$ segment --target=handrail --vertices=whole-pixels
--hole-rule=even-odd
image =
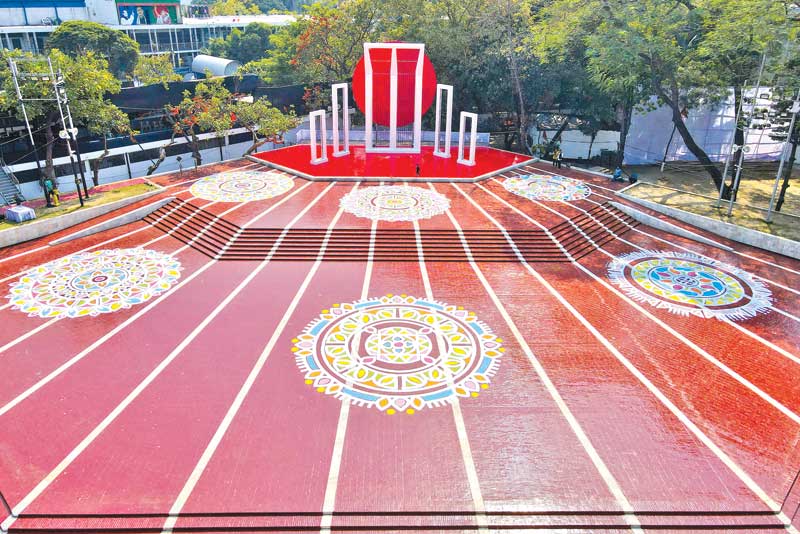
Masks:
[[[18,180],[11,169],[7,166],[3,158],[1,156],[0,159],[0,166],[4,172],[8,175],[17,187],[18,189],[20,185],[20,184]]]
[[[21,189],[21,185],[19,181],[13,172],[6,164],[3,158],[0,156],[0,167],[5,174],[9,176],[16,189],[16,197],[12,200],[17,201],[17,199],[25,200],[24,196]],[[5,196],[2,197],[6,205],[12,205]]]

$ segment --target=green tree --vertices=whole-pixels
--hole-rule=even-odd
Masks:
[[[282,0],[254,0],[254,2],[258,7],[262,13],[269,13],[273,11],[278,11],[280,12],[287,11],[287,8],[285,4]]]
[[[249,23],[244,30],[234,29],[227,37],[211,39],[206,50],[208,54],[238,61],[244,64],[262,59],[270,47],[270,38],[274,31],[272,26],[262,23]]]
[[[62,23],[50,35],[45,42],[47,50],[56,49],[73,57],[77,57],[90,52],[107,59],[110,72],[119,77],[124,77],[133,71],[139,57],[139,44],[123,32],[112,29],[102,24],[85,21],[74,20]]]
[[[165,89],[168,89],[168,83],[182,80],[181,75],[175,72],[169,54],[155,54],[141,57],[134,70],[133,77],[143,85],[162,84]]]
[[[297,47],[299,36],[304,30],[302,24],[296,22],[287,26],[282,27],[270,36],[269,45],[263,58],[245,64],[240,72],[244,74],[256,74],[267,83],[273,85],[288,85],[313,81],[311,76],[306,76],[305,71],[297,62]]]
[[[598,86],[628,93],[638,104],[645,104],[652,93],[671,110],[672,122],[687,147],[702,165],[719,189],[724,187],[722,173],[692,136],[684,120],[685,110],[704,103],[712,102],[726,94],[736,71],[739,79],[752,77],[753,62],[735,59],[728,64],[710,59],[714,56],[728,54],[758,56],[769,47],[778,46],[781,35],[775,31],[773,5],[784,3],[767,0],[642,0],[635,2],[620,0],[533,0],[536,17],[531,29],[537,51],[542,58],[576,49],[576,38],[585,53],[586,71]],[[736,28],[749,28],[751,39],[745,40]],[[754,33],[757,28],[772,28],[772,32]]]
[[[120,92],[121,84],[108,69],[108,62],[91,51],[73,58],[57,50],[51,50],[50,57],[54,68],[63,74],[67,96],[75,125],[88,127],[93,133],[110,132],[123,121],[122,114],[116,106],[106,99],[107,95]],[[33,128],[43,130],[45,139],[45,159],[44,174],[55,181],[55,172],[53,162],[53,148],[58,139],[56,132],[61,129],[59,110],[55,101],[52,81],[27,77],[20,80],[22,93],[26,99],[41,99],[26,102],[26,109]],[[0,109],[7,110],[22,119],[22,108],[16,97],[16,93],[7,64],[5,60],[0,67]],[[24,60],[25,73],[49,74],[49,68],[45,57],[14,51],[9,55]]]
[[[128,115],[114,105],[108,105],[102,103],[97,105],[94,113],[86,119],[86,126],[90,133],[102,137],[103,143],[103,152],[97,157],[89,161],[92,172],[92,180],[95,187],[99,185],[99,174],[103,162],[109,154],[108,145],[108,137],[113,134],[121,134],[134,135]]]
[[[261,98],[253,102],[237,101],[232,104],[231,108],[236,125],[246,128],[252,134],[253,144],[245,151],[245,155],[251,154],[264,144],[268,142],[281,141],[284,133],[300,124],[293,110],[286,114],[277,109],[265,98]]]
[[[381,26],[382,16],[391,3],[380,0],[347,0],[338,3],[326,0],[304,6],[304,14],[296,22],[278,31],[270,39],[271,46],[265,58],[247,66],[246,72],[257,74],[269,83],[325,83],[349,79],[356,64],[362,55],[364,42],[380,40],[383,33]]]
[[[218,0],[210,4],[209,12],[213,16],[223,16],[246,15],[256,15],[261,13],[258,6],[248,0]]]

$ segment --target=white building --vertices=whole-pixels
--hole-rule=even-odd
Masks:
[[[253,21],[275,26],[283,26],[295,21],[291,15],[265,15],[210,17],[204,16],[201,6],[190,6],[186,0],[0,0],[0,48],[42,52],[47,36],[56,29],[58,23],[70,20],[83,20],[101,23],[115,29],[123,31],[139,43],[141,54],[171,53],[176,66],[189,64],[211,38],[223,38],[230,34],[234,28],[243,28]]]

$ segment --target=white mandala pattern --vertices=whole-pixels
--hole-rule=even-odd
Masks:
[[[292,177],[275,171],[227,171],[205,177],[195,183],[191,188],[191,193],[199,198],[219,202],[245,202],[269,199],[283,194],[292,189],[294,182]]]
[[[459,307],[405,295],[387,295],[383,297],[333,305],[307,326],[303,333],[293,340],[296,363],[304,374],[305,382],[320,392],[360,406],[375,407],[386,414],[403,413],[412,414],[424,408],[447,404],[459,397],[477,397],[482,389],[486,389],[499,364],[503,351],[500,339],[472,313]]]
[[[69,318],[98,315],[113,312],[145,302],[169,289],[180,276],[181,265],[175,258],[154,250],[140,249],[116,249],[80,253],[58,259],[32,269],[23,275],[11,288],[8,297],[13,307],[31,316]]]
[[[502,184],[508,191],[531,200],[548,201],[559,201],[563,202],[581,200],[591,195],[591,189],[587,184],[581,181],[557,175],[534,175],[509,177]]]
[[[340,206],[347,212],[357,216],[379,221],[413,221],[429,218],[445,212],[450,206],[450,201],[446,196],[426,188],[411,186],[373,186],[362,188],[344,195],[340,202]]]
[[[691,253],[648,251],[638,251],[618,257],[608,264],[610,280],[632,298],[680,315],[692,315],[704,318],[735,319],[745,319],[771,310],[771,293],[765,285],[748,273],[733,266]]]

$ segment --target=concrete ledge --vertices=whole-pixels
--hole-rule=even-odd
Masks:
[[[620,197],[655,211],[669,216],[686,223],[731,240],[797,259],[800,259],[800,242],[768,234],[711,218],[635,197],[622,193],[616,193]]]
[[[5,247],[46,236],[126,206],[130,205],[157,194],[163,192],[163,187],[138,195],[102,205],[82,209],[75,212],[22,225],[18,227],[0,231],[0,248]]]
[[[381,181],[418,183],[423,182],[474,183],[482,181],[507,171],[528,165],[534,161],[533,159],[527,160],[502,168],[495,169],[488,173],[474,177],[468,178],[426,177],[411,177],[389,176],[384,177],[332,176],[313,176],[298,170],[271,162],[257,158],[251,155],[246,155],[245,158],[255,163],[258,163],[266,167],[276,169],[299,177],[309,181],[328,182],[334,181],[341,182],[379,182]]]
[[[630,206],[612,201],[611,200],[610,204],[624,213],[641,223],[654,228],[712,246],[728,251],[732,251],[731,247],[722,244],[668,222],[654,216],[645,213]]]
[[[136,209],[116,217],[50,242],[51,246],[70,241],[124,225],[139,220],[175,199],[175,197],[166,197],[150,204]]]

